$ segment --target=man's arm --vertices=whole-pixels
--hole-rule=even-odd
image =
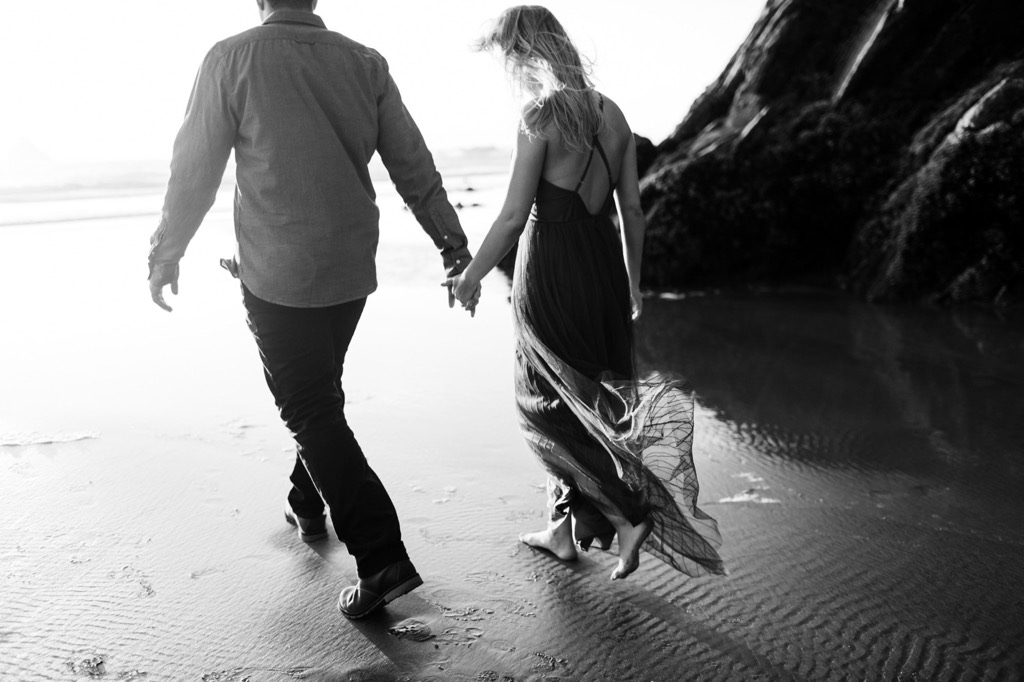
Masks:
[[[230,105],[222,58],[211,51],[206,57],[197,75],[183,122],[174,144],[170,176],[160,224],[152,236],[149,258],[149,279],[151,295],[155,303],[166,310],[172,310],[163,300],[163,287],[170,283],[173,293],[177,295],[178,263],[206,214],[214,202],[236,135],[237,120]]]
[[[445,270],[450,275],[458,274],[467,266],[472,257],[468,248],[468,241],[454,209],[449,201],[433,159],[417,126],[403,103],[398,89],[387,69],[387,64],[382,60],[384,67],[382,71],[378,102],[378,130],[377,149],[397,190],[411,210],[419,223],[441,253]]]

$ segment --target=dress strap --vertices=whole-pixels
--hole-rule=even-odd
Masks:
[[[574,190],[574,192],[578,192],[581,187],[586,176],[588,172],[592,162],[594,153],[594,146],[592,146],[590,154],[586,165]],[[596,135],[594,140],[596,143]]]
[[[614,181],[612,175],[611,168],[608,159],[604,150],[598,139],[595,136],[594,143],[596,148],[599,153],[606,168],[606,172],[608,177],[609,187],[614,186]]]
[[[591,151],[586,165],[575,188],[575,192],[579,191],[586,177],[592,162],[595,148],[599,151],[603,159],[608,173],[609,181],[611,184],[611,174],[606,155],[600,145],[597,133],[593,137]],[[599,108],[603,112],[604,96],[599,93]]]

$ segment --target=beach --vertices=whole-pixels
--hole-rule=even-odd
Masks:
[[[610,582],[615,553],[592,551],[568,564],[521,545],[516,536],[545,524],[545,477],[518,434],[512,391],[513,352],[508,280],[498,271],[488,276],[476,317],[447,307],[439,256],[391,188],[378,182],[382,232],[378,257],[380,289],[371,296],[346,360],[347,416],[368,458],[390,491],[403,523],[404,542],[426,584],[367,621],[349,622],[335,608],[339,590],[357,579],[354,563],[332,532],[326,542],[306,546],[281,517],[295,449],[274,408],[243,312],[238,284],[217,263],[233,251],[229,189],[223,192],[182,262],[180,292],[169,315],[152,304],[146,282],[148,239],[158,220],[161,193],[151,187],[5,194],[0,223],[0,680],[409,681],[946,680],[1011,680],[1024,676],[1024,425],[1019,418],[1024,376],[1024,318],[1019,311],[877,306],[816,290],[704,292],[650,296],[637,329],[637,358],[643,370],[672,370],[689,378],[697,399],[694,457],[700,483],[700,506],[719,522],[728,577],[687,578],[646,554],[629,580]],[[465,164],[444,177],[475,248],[501,205],[502,173]]]

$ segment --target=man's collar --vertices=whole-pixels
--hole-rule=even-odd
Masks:
[[[321,18],[312,12],[302,10],[284,9],[275,11],[266,18],[263,23],[265,25],[275,23],[300,23],[325,28],[326,26]]]

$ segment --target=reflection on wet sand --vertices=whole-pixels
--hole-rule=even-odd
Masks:
[[[701,587],[678,602],[718,623],[709,630],[719,637],[729,636],[763,656],[753,670],[814,679],[893,679],[912,674],[924,679],[1013,679],[1024,670],[1019,642],[1024,641],[1024,512],[1020,397],[1024,391],[1024,317],[1021,313],[971,310],[954,312],[868,306],[833,294],[737,294],[648,301],[638,333],[638,361],[642,368],[679,371],[690,379],[699,401],[695,448],[705,489],[730,488],[734,493],[704,505],[721,523],[732,577],[727,586]]]
[[[997,486],[1020,483],[1024,473],[1019,458],[1024,432],[1019,400],[1024,375],[1024,314],[971,310],[950,313],[921,309],[874,306],[829,294],[781,296],[720,296],[648,301],[638,335],[638,361],[642,366],[679,371],[691,380],[700,401],[742,438],[753,439],[760,454],[812,464],[942,476],[967,476]]]

